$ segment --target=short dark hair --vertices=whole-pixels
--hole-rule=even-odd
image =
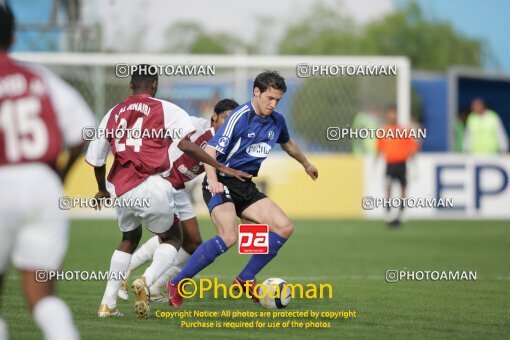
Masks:
[[[158,81],[158,74],[157,69],[155,66],[147,64],[139,64],[133,71],[131,75],[131,81],[133,90],[142,90],[149,89],[151,85],[154,81]]]
[[[285,93],[287,89],[284,78],[276,71],[266,70],[258,75],[255,79],[253,89],[258,88],[262,94],[264,92],[270,87],[271,87],[277,90],[280,90]]]
[[[7,2],[4,3],[0,2],[0,50],[7,51],[10,47],[12,43],[15,29],[15,19],[12,11],[10,7]]]
[[[239,106],[239,104],[235,101],[231,99],[222,99],[216,104],[214,108],[214,112],[217,114],[220,114],[226,111],[235,109],[235,108]]]

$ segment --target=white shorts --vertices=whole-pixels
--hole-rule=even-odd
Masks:
[[[132,231],[143,223],[152,233],[162,233],[170,229],[174,222],[174,214],[175,210],[173,196],[174,190],[170,183],[159,175],[152,175],[134,188],[119,197],[120,201],[140,202],[148,198],[150,201],[148,206],[116,207],[118,224],[122,232],[127,232]]]
[[[184,221],[195,217],[196,216],[192,205],[188,197],[185,188],[180,190],[174,190],[174,196],[175,208],[178,216],[181,221]]]
[[[68,244],[68,219],[66,211],[59,209],[59,198],[63,195],[61,181],[55,172],[46,165],[36,163],[0,167],[0,274],[6,271],[10,255],[15,268],[27,270],[58,270],[62,263]]]

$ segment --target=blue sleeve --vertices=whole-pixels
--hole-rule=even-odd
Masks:
[[[241,134],[244,123],[244,118],[249,110],[244,109],[247,106],[242,106],[237,109],[230,114],[227,118],[224,123],[219,129],[208,143],[211,147],[215,148],[219,152],[225,154],[232,145],[232,141],[237,139]]]
[[[283,144],[287,143],[290,139],[290,137],[285,120],[285,119],[282,115],[281,118],[280,123],[281,125],[281,129],[280,134],[277,140],[277,143],[282,144]]]

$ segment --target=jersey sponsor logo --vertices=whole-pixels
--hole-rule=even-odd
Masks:
[[[246,151],[250,156],[260,158],[266,158],[271,150],[272,148],[269,144],[262,142],[260,143],[252,144],[246,148]]]
[[[238,252],[241,254],[268,254],[269,250],[269,229],[268,225],[264,224],[239,224],[239,231]]]
[[[180,165],[178,168],[179,172],[191,180],[197,177],[197,173],[200,168],[201,167],[197,165],[195,166],[190,170],[184,165]]]
[[[218,145],[223,148],[227,146],[229,142],[229,138],[224,136],[225,137],[221,137],[218,142]]]
[[[269,140],[273,140],[274,138],[274,130],[273,132],[272,130],[268,132],[268,138]]]
[[[200,169],[200,165],[196,164],[198,165],[194,165],[191,169],[192,172],[194,173],[198,173],[198,172]]]
[[[248,133],[247,137],[250,138],[254,138],[255,137],[255,133],[253,132],[249,133]]]

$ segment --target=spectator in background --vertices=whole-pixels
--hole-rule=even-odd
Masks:
[[[463,146],[464,151],[473,154],[488,155],[508,152],[508,137],[504,127],[497,113],[491,110],[487,109],[485,102],[482,98],[475,98],[472,102],[471,106],[472,112],[468,115]]]
[[[390,137],[390,133],[386,133],[385,138],[377,139],[377,150],[379,154],[383,156],[386,162],[386,174],[387,182],[386,187],[388,200],[392,198],[392,184],[393,180],[397,180],[400,184],[401,192],[400,198],[406,198],[407,176],[407,172],[406,161],[418,151],[419,145],[417,141],[413,138],[396,138],[397,134],[397,130],[402,131],[406,129],[397,124],[397,112],[395,106],[389,106],[386,111],[387,124],[384,126],[384,130],[392,130],[394,137]],[[401,203],[398,213],[397,218],[388,223],[390,227],[399,227],[404,207]],[[389,204],[386,208],[388,214],[392,213]]]
[[[352,129],[375,129],[379,128],[381,122],[380,121],[379,113],[377,107],[373,104],[365,104],[360,112],[358,112],[354,118],[352,125]],[[365,139],[352,139],[352,150],[355,155],[372,155],[376,154],[376,139],[367,138]]]
[[[454,129],[454,151],[460,153],[463,151],[463,146],[465,135],[466,126],[467,118],[469,114],[469,110],[466,106],[460,110],[455,123]]]

